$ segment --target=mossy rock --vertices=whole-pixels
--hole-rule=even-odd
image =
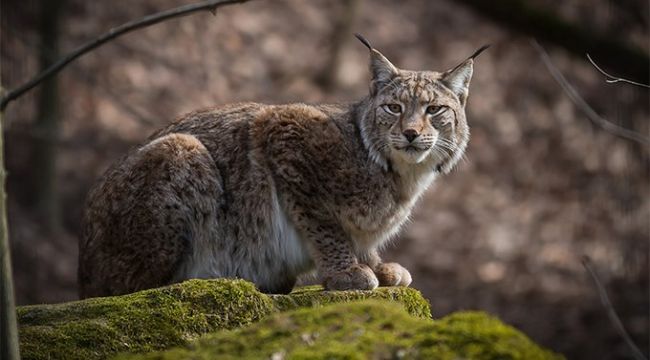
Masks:
[[[539,347],[519,331],[484,313],[478,312],[459,312],[438,320],[428,320],[411,316],[401,307],[391,302],[372,300],[365,300],[356,302],[330,305],[319,309],[307,308],[281,313],[246,327],[232,331],[222,331],[207,335],[187,346],[156,353],[117,356],[124,360],[207,359],[426,359],[524,359],[528,360],[545,359],[562,359],[562,357]]]
[[[415,317],[431,318],[429,304],[416,289],[404,288],[381,288],[374,291],[327,292],[316,286],[301,288],[288,295],[266,295],[259,292],[251,283],[241,280],[218,279],[214,280],[191,280],[183,283],[122,296],[97,298],[61,304],[26,306],[18,308],[18,320],[20,327],[20,343],[23,359],[105,359],[119,352],[143,353],[185,344],[203,334],[223,329],[232,329],[253,323],[274,313],[302,307],[318,307],[329,304],[364,299],[384,299],[398,302]]]
[[[431,311],[430,306],[427,300],[423,298],[420,292],[412,288],[398,287],[380,287],[373,291],[323,291],[322,286],[306,286],[295,289],[290,295],[270,295],[276,307],[281,311],[285,311],[299,308],[310,307],[317,307],[330,304],[341,303],[345,303],[357,300],[370,299],[376,299],[391,300],[403,306],[410,315],[422,318],[431,319]]]

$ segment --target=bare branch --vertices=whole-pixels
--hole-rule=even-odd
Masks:
[[[650,88],[650,85],[645,84],[626,79],[613,76],[604,71],[603,69],[598,66],[588,53],[587,52],[586,56],[591,64],[602,74],[606,77],[605,81],[608,83],[613,83],[622,82],[642,87],[649,88]]]
[[[647,359],[631,338],[625,329],[622,322],[619,317],[610,301],[610,300],[604,287],[600,281],[596,273],[591,266],[589,257],[583,255],[581,262],[591,277],[599,294],[601,302],[606,310],[610,320],[619,334],[624,340],[630,349],[633,355],[636,360],[647,360]]]
[[[184,16],[201,11],[209,11],[215,15],[217,8],[226,5],[246,2],[251,0],[211,0],[193,4],[185,5],[146,16],[140,19],[132,21],[111,29],[102,35],[82,45],[21,86],[7,93],[2,99],[0,103],[0,111],[4,110],[8,104],[36,86],[47,78],[57,73],[68,64],[88,52],[114,39],[134,30],[147,27],[170,19]]]
[[[548,54],[540,44],[536,40],[531,40],[531,44],[536,49],[545,65],[551,74],[563,89],[567,95],[574,103],[591,121],[599,126],[606,131],[620,137],[646,145],[650,145],[650,138],[631,130],[622,127],[612,123],[599,115],[579,94],[575,89],[566,79],[557,67],[552,62]]]

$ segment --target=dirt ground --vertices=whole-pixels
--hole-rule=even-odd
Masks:
[[[548,72],[525,34],[514,32],[453,1],[410,1],[361,0],[351,30],[362,33],[396,65],[409,69],[446,70],[486,43],[493,46],[477,60],[467,111],[472,133],[466,160],[450,175],[438,181],[420,201],[409,225],[384,254],[411,269],[416,287],[430,300],[435,317],[460,309],[484,309],[521,329],[538,342],[575,359],[631,359],[626,346],[609,321],[594,286],[579,259],[589,255],[628,331],[647,355],[649,334],[650,148],[616,136],[593,124],[567,97]],[[154,131],[180,114],[209,105],[246,101],[271,103],[351,101],[363,97],[368,88],[367,51],[350,34],[342,46],[340,66],[327,76],[335,30],[348,9],[342,1],[261,0],[221,9],[215,17],[208,13],[173,20],[123,37],[78,60],[59,75],[62,115],[56,170],[61,226],[54,234],[46,232],[29,199],[33,192],[34,170],[29,158],[32,153],[37,90],[9,106],[5,119],[10,224],[17,297],[19,304],[66,301],[76,298],[77,241],[84,199],[91,185],[107,166]],[[555,64],[595,110],[607,120],[646,135],[650,133],[648,90],[627,85],[607,83],[585,59],[543,42]],[[37,51],[40,45],[37,29],[38,1],[2,1],[2,86],[14,88],[38,71]],[[144,0],[117,7],[114,2],[68,0],[62,19],[61,47],[64,52],[117,24],[189,1]],[[533,1],[529,2],[552,10],[574,23],[622,38],[648,53],[648,4],[641,1],[641,16],[609,1]],[[323,76],[333,79],[334,86],[323,86]]]

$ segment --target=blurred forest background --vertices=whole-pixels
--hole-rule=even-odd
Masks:
[[[88,190],[108,165],[178,115],[201,107],[244,101],[273,103],[353,101],[365,95],[368,87],[367,50],[353,38],[352,32],[360,32],[401,68],[443,70],[452,67],[486,42],[493,45],[476,63],[467,111],[472,133],[466,162],[428,191],[418,205],[411,224],[385,254],[412,270],[414,285],[430,300],[435,317],[460,309],[483,309],[522,329],[535,340],[574,359],[629,359],[628,350],[606,316],[593,284],[580,263],[580,256],[589,255],[627,329],[644,352],[648,354],[649,298],[650,174],[649,147],[616,136],[595,125],[574,105],[550,75],[529,40],[538,37],[556,65],[592,107],[609,121],[647,136],[650,131],[649,90],[624,84],[607,84],[573,41],[577,39],[608,72],[648,83],[649,15],[647,0],[534,0],[518,1],[260,0],[219,9],[216,16],[206,13],[175,19],[125,36],[89,54],[8,107],[5,118],[9,222],[18,304],[68,301],[76,298],[77,243],[83,204]],[[38,72],[45,64],[116,25],[192,0],[89,1],[85,0],[1,0],[1,34],[2,86],[11,90]],[[622,50],[639,56],[623,56]]]

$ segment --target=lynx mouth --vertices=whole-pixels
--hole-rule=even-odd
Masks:
[[[427,149],[423,149],[419,147],[412,145],[409,145],[401,147],[396,147],[397,150],[406,152],[407,153],[416,153],[425,151]]]

